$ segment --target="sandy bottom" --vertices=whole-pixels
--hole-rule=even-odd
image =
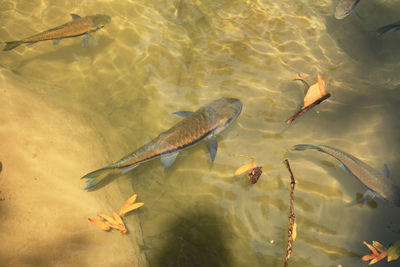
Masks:
[[[123,236],[116,232],[104,232],[92,226],[88,221],[88,217],[95,217],[98,212],[111,213],[112,209],[118,210],[124,201],[115,182],[103,189],[88,193],[83,190],[84,182],[79,179],[86,172],[93,170],[106,163],[105,152],[99,140],[91,129],[77,117],[46,102],[28,85],[18,80],[17,75],[4,71],[0,71],[0,91],[1,95],[0,114],[0,160],[3,166],[0,175],[0,255],[0,262],[12,266],[147,266],[146,262],[138,247],[141,241],[141,233],[137,217],[130,215],[128,227],[129,235]]]

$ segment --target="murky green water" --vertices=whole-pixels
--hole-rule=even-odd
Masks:
[[[167,129],[181,119],[170,113],[179,110],[193,110],[221,96],[234,97],[242,100],[244,108],[237,122],[219,136],[219,150],[212,169],[204,142],[182,152],[174,165],[163,173],[159,160],[146,163],[114,181],[116,190],[103,188],[104,204],[127,198],[135,192],[146,205],[129,217],[138,219],[141,234],[125,236],[137,243],[150,266],[283,266],[286,247],[289,205],[289,175],[281,161],[287,157],[299,182],[295,190],[295,210],[298,232],[289,266],[367,266],[359,258],[368,251],[361,241],[377,240],[386,245],[400,239],[392,230],[400,228],[399,209],[379,200],[377,208],[345,205],[365,190],[358,180],[338,168],[338,162],[318,152],[287,152],[291,146],[300,143],[319,143],[334,146],[358,157],[378,169],[384,162],[389,165],[393,177],[399,184],[400,124],[399,32],[390,32],[380,37],[374,32],[378,27],[399,20],[400,1],[361,1],[357,8],[362,20],[353,14],[343,20],[336,20],[333,16],[335,1],[282,0],[180,1],[11,1],[3,0],[0,4],[0,41],[16,40],[69,21],[69,12],[84,15],[102,13],[112,16],[112,23],[95,33],[87,49],[83,49],[78,38],[65,39],[55,48],[49,41],[20,47],[10,52],[0,52],[0,66],[15,73],[20,80],[31,86],[31,92],[56,109],[62,109],[79,118],[97,138],[93,143],[101,143],[104,148],[96,164],[74,164],[73,169],[80,175],[69,178],[78,180],[82,175],[119,159]],[[321,74],[332,97],[288,126],[284,123],[301,105],[304,91],[301,83],[292,81],[292,74],[300,71],[311,74],[309,81],[314,82],[317,73]],[[236,154],[254,155],[266,174],[254,185],[249,183],[246,176],[233,177],[234,169],[249,162]],[[119,266],[128,265],[123,258],[103,264]],[[81,142],[80,150],[97,148],[89,142]],[[83,255],[78,255],[78,262],[83,265],[92,263]],[[76,161],[60,154],[62,161]],[[67,257],[71,247],[67,241],[65,249]],[[78,195],[93,194],[81,190]],[[84,220],[83,228],[90,228]]]

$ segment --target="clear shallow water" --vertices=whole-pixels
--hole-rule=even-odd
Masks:
[[[336,147],[356,156],[378,169],[384,162],[389,165],[393,178],[399,183],[399,117],[399,34],[391,31],[380,38],[375,32],[376,28],[398,20],[400,4],[393,1],[361,1],[357,8],[362,20],[352,15],[341,21],[332,18],[336,1],[100,1],[75,1],[55,3],[48,1],[3,1],[0,7],[0,40],[19,39],[69,21],[69,12],[84,15],[104,13],[112,17],[112,23],[97,32],[85,51],[77,38],[65,39],[55,48],[47,41],[1,53],[0,66],[11,71],[31,87],[30,91],[57,110],[61,109],[75,116],[89,129],[94,142],[78,142],[82,150],[91,150],[91,163],[73,165],[75,172],[71,179],[78,179],[86,173],[121,158],[171,126],[180,119],[170,113],[179,110],[195,110],[202,105],[222,96],[237,97],[244,103],[243,111],[237,122],[219,137],[219,149],[215,163],[211,168],[205,144],[199,144],[181,153],[174,165],[164,173],[158,160],[146,163],[96,192],[77,191],[76,195],[99,194],[99,202],[113,207],[135,192],[145,204],[128,223],[131,228],[140,227],[139,233],[126,236],[137,243],[150,266],[278,266],[283,264],[285,254],[289,205],[289,175],[281,161],[288,156],[298,183],[295,192],[295,212],[298,225],[298,234],[289,266],[359,266],[363,264],[358,257],[368,251],[361,242],[375,240],[388,244],[400,238],[391,230],[400,228],[400,219],[396,208],[380,201],[376,210],[366,206],[345,207],[364,187],[354,178],[338,168],[338,162],[318,152],[287,152],[296,143],[321,143]],[[325,79],[331,98],[287,127],[284,122],[301,106],[304,86],[290,79],[298,70],[311,74],[309,81],[313,83],[318,72]],[[248,161],[234,154],[253,154],[266,175],[252,186],[245,176],[233,177],[234,170]],[[69,162],[74,155],[65,155],[61,160]],[[86,255],[78,255],[83,264],[88,262]],[[84,182],[74,182],[74,188],[84,186]],[[82,202],[79,206],[84,210],[88,203]],[[115,264],[127,263],[120,258]],[[111,235],[115,233],[99,233],[94,230],[99,235]],[[121,243],[121,251],[128,245]],[[78,224],[83,229],[92,227]],[[86,216],[95,216],[95,210]]]

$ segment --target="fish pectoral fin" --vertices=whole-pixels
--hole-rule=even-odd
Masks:
[[[76,14],[72,13],[70,14],[73,20],[79,19],[82,17]]]
[[[185,118],[193,113],[192,111],[176,111],[178,112],[173,112],[173,114],[180,116],[184,118]]]
[[[217,139],[215,133],[214,135],[214,131],[210,136],[205,139],[207,144],[208,149],[211,157],[211,162],[213,163],[215,159],[217,153],[218,145]]]
[[[61,40],[62,39],[54,39],[53,42],[54,47],[55,46],[59,44]]]
[[[84,36],[83,34],[81,38],[82,44],[82,45],[84,49],[87,48],[89,43],[89,39],[90,35],[88,34],[84,34]]]
[[[171,166],[175,161],[177,156],[178,156],[179,152],[177,151],[175,152],[170,153],[166,154],[163,154],[160,159],[163,166],[163,170],[165,170]]]
[[[384,164],[381,169],[381,172],[385,177],[390,178],[390,172],[388,166],[385,164]]]
[[[342,164],[338,167],[350,174],[352,174],[352,172],[343,164]]]

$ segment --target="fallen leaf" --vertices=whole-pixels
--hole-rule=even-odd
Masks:
[[[255,163],[253,159],[251,164],[247,164],[240,167],[235,171],[234,175],[236,176],[241,174],[254,168],[255,167]]]
[[[103,219],[110,223],[111,224],[117,225],[117,223],[114,218],[113,218],[110,216],[106,215],[102,213],[98,213],[98,216]]]
[[[145,204],[141,202],[137,202],[139,203],[135,203],[128,206],[123,209],[121,207],[121,210],[119,214],[120,215],[122,216],[123,215],[131,211],[139,208],[143,206]]]
[[[390,245],[388,249],[388,262],[392,261],[393,260],[397,260],[399,258],[400,254],[400,241],[398,241],[393,244]]]
[[[297,236],[297,225],[296,221],[293,225],[293,229],[292,234],[293,242],[294,242]]]
[[[102,229],[102,230],[106,231],[110,230],[110,227],[105,221],[93,219],[92,218],[88,218],[88,219],[92,224],[98,228]]]
[[[123,212],[128,206],[135,202],[137,198],[137,194],[135,194],[131,196],[123,205],[120,210],[119,215],[122,215],[126,213],[127,212]]]
[[[375,263],[381,260],[387,256],[387,250],[383,245],[376,241],[373,241],[372,245],[371,245],[364,241],[363,243],[369,248],[372,253],[370,254],[364,255],[361,259],[364,261],[370,261],[369,264],[370,265]],[[377,250],[379,250],[380,253],[379,254]]]
[[[322,77],[318,74],[318,82],[310,86],[310,87],[307,92],[305,97],[304,98],[304,104],[302,108],[306,107],[310,105],[322,97],[326,95],[325,89],[325,85],[323,79],[322,81]]]
[[[114,211],[112,213],[114,218],[117,223],[118,228],[121,233],[124,234],[127,232],[126,226],[125,225],[121,217]]]

